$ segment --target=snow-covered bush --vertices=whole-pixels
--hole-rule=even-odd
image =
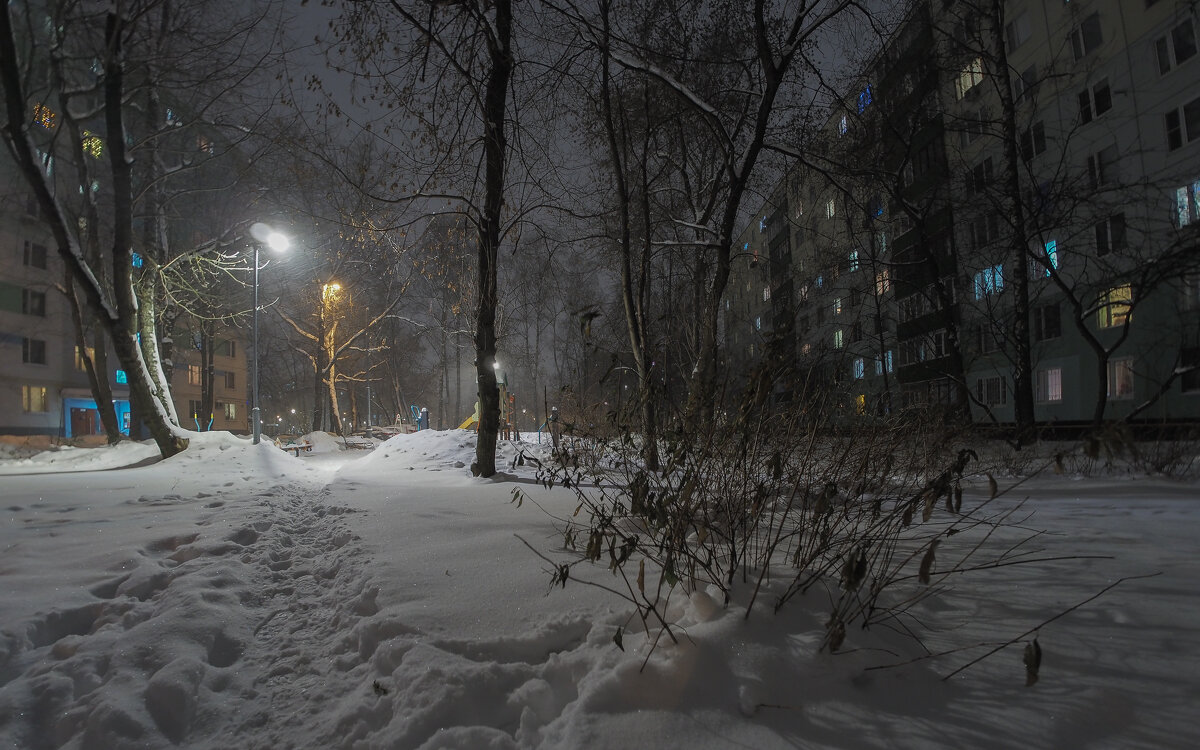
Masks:
[[[573,564],[605,563],[619,579],[618,592],[635,605],[645,627],[674,637],[668,606],[672,596],[710,597],[745,606],[747,615],[767,602],[776,610],[798,601],[827,610],[824,648],[838,651],[852,628],[883,625],[919,635],[915,608],[951,576],[1020,561],[1036,532],[1016,529],[1011,523],[1022,504],[996,501],[999,491],[991,474],[973,473],[977,454],[937,420],[922,422],[913,414],[868,420],[835,420],[816,402],[768,407],[751,404],[704,429],[678,428],[665,433],[661,446],[662,469],[646,470],[637,436],[627,431],[607,442],[608,460],[596,460],[596,440],[565,443],[557,462],[542,469],[541,482],[574,487],[579,503],[574,515],[560,525],[564,546],[579,555],[573,563],[557,565],[553,583],[567,585]]]

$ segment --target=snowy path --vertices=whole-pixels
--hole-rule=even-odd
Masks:
[[[946,683],[939,678],[978,651],[895,670],[864,672],[862,668],[914,656],[914,643],[877,629],[848,636],[850,654],[818,653],[826,602],[822,592],[773,616],[766,604],[751,616],[676,598],[668,613],[682,635],[678,646],[663,642],[647,661],[645,637],[629,626],[627,607],[607,593],[576,584],[548,592],[548,574],[516,534],[550,555],[557,544],[549,519],[531,503],[511,504],[512,482],[472,480],[462,466],[470,448],[458,434],[398,438],[370,454],[293,457],[231,439],[209,438],[176,459],[136,470],[0,478],[0,748],[118,750],[125,748],[506,748],[748,747],[862,750],[868,748],[1192,748],[1200,745],[1200,601],[1195,541],[1200,535],[1200,492],[1194,486],[1152,481],[1049,481],[1027,487],[1047,555],[1106,555],[1113,559],[1048,562],[987,572],[968,582],[950,578],[922,614],[931,648],[1006,639],[1122,577],[1162,572],[1156,577],[1130,581],[1038,633],[1045,652],[1041,682],[1024,687],[1019,644]],[[569,514],[574,504],[568,492],[532,495],[552,511]],[[576,571],[611,583],[604,565]],[[625,626],[624,653],[612,643],[617,626]]]

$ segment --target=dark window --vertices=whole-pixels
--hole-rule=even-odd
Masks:
[[[47,251],[45,246],[29,242],[25,242],[24,247],[24,265],[36,268],[43,269],[47,269]]]
[[[1062,335],[1060,310],[1058,303],[1036,306],[1033,311],[1033,332],[1035,341],[1041,341],[1058,338]]]
[[[1079,93],[1080,119],[1081,123],[1087,123],[1111,109],[1112,103],[1111,89],[1106,79]]]
[[[46,342],[43,340],[25,338],[22,340],[23,346],[23,362],[29,364],[46,364]]]
[[[1109,145],[1097,153],[1088,157],[1088,173],[1091,186],[1095,188],[1116,182],[1118,178],[1117,162],[1118,158],[1118,153],[1115,145]]]
[[[22,289],[22,313],[28,315],[41,317],[45,317],[46,313],[46,296],[44,292],[40,292],[28,289]]]
[[[1046,150],[1046,141],[1044,125],[1040,120],[1022,132],[1021,139],[1021,151],[1023,159],[1028,163],[1033,157],[1042,153]]]
[[[1094,13],[1082,21],[1080,25],[1072,30],[1070,37],[1074,58],[1077,61],[1093,51],[1103,42],[1103,38],[1098,14]]]
[[[1172,150],[1182,147],[1184,144],[1200,138],[1200,97],[1166,113],[1165,118],[1166,131],[1168,148]]]
[[[1200,347],[1184,348],[1181,353],[1181,366],[1186,369],[1180,376],[1181,389],[1185,392],[1200,392]]]
[[[1125,218],[1123,213],[1119,213],[1098,222],[1095,226],[1097,256],[1103,256],[1115,250],[1124,248],[1126,244]]]

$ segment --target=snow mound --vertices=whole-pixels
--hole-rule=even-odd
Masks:
[[[116,445],[91,448],[78,448],[70,446],[63,446],[30,454],[29,450],[5,445],[0,447],[0,475],[10,474],[73,472],[103,470],[129,466],[160,455],[153,441],[134,442],[124,441]]]
[[[371,454],[355,464],[356,469],[370,470],[387,469],[397,470],[454,471],[469,475],[471,466],[474,462],[478,436],[473,430],[454,429],[445,431],[427,430],[394,436],[383,443]],[[544,464],[549,460],[550,442],[540,445],[534,440],[499,440],[497,446],[496,466],[500,480],[521,476],[531,477],[536,471],[539,462]]]

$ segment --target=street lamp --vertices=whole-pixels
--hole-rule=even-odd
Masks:
[[[275,252],[287,251],[290,243],[287,237],[263,223],[255,223],[250,228],[250,234],[255,241],[253,245],[253,264],[254,268],[253,285],[253,316],[252,331],[254,355],[253,364],[253,380],[251,417],[252,427],[252,443],[256,445],[260,443],[261,429],[261,421],[259,393],[259,361],[260,357],[258,316],[259,310],[259,254],[261,246],[265,244]]]

